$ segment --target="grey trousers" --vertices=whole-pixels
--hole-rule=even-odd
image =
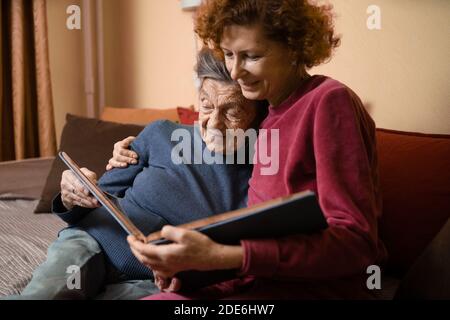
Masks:
[[[66,229],[61,231],[57,240],[51,244],[48,250],[46,261],[36,269],[30,282],[20,295],[4,297],[8,300],[25,299],[38,299],[42,300],[59,299],[137,299],[160,292],[152,280],[126,280],[125,275],[121,274],[108,262],[96,240],[87,233],[76,229]]]

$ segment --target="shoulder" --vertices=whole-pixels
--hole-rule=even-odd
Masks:
[[[185,135],[193,136],[194,127],[189,125],[183,125],[167,120],[157,120],[147,125],[135,141],[136,144],[139,144],[146,148],[153,147],[157,145],[170,145],[171,143],[172,137],[177,136],[187,136]]]
[[[176,130],[187,130],[192,132],[193,131],[192,126],[184,125],[179,124],[168,120],[157,120],[147,125],[141,133],[141,135],[146,136],[168,136],[170,137],[172,133]]]
[[[318,75],[320,76],[315,76],[311,83],[311,88],[308,94],[314,97],[316,101],[321,102],[329,102],[330,99],[352,99],[356,98],[359,99],[355,93],[348,86],[341,82],[332,78],[325,76]]]
[[[312,87],[308,94],[313,102],[316,112],[335,112],[339,114],[350,112],[352,113],[358,110],[364,109],[363,103],[356,93],[349,87],[343,83],[330,77],[322,76],[317,76],[312,82]]]
[[[374,128],[375,124],[358,95],[349,87],[341,82],[325,76],[323,80],[316,88],[316,98],[314,99],[315,121],[314,121],[316,125],[326,126],[337,125],[345,127],[352,126],[358,123],[365,123],[364,127],[370,128]]]

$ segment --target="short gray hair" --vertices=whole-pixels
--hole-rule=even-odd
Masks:
[[[199,79],[202,84],[205,79],[210,79],[224,82],[224,83],[237,85],[238,83],[232,79],[226,67],[225,62],[215,55],[212,49],[205,47],[198,53],[197,64],[195,70]],[[199,87],[201,89],[201,83]]]

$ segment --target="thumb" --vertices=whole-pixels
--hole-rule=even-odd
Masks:
[[[189,230],[182,228],[167,225],[163,227],[161,231],[161,235],[162,237],[175,243],[181,243],[186,242],[187,239],[189,235]]]
[[[123,140],[124,144],[124,148],[130,147],[129,146],[135,139],[135,137],[134,136],[131,136],[127,137],[127,138]]]
[[[92,182],[96,182],[97,180],[97,176],[95,172],[88,170],[90,169],[85,168],[81,168],[81,170]]]

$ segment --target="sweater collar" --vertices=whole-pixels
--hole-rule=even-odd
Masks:
[[[283,113],[291,107],[294,103],[294,102],[298,100],[304,95],[308,92],[314,82],[315,79],[325,77],[321,75],[313,75],[304,81],[291,95],[278,106],[274,108],[271,104],[269,107],[269,114],[274,115],[278,115]]]

